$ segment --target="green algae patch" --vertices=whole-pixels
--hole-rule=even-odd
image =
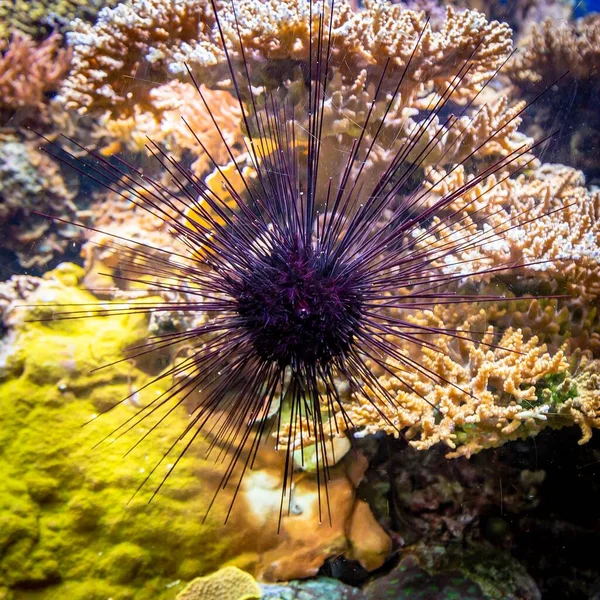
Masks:
[[[544,403],[548,403],[554,408],[560,407],[560,405],[564,404],[567,400],[576,398],[578,393],[576,384],[570,380],[566,382],[567,378],[567,373],[557,373],[548,375],[540,380],[536,385],[536,396],[540,404]]]
[[[72,272],[60,277],[49,277],[34,295],[33,305],[14,328],[13,342],[0,361],[0,481],[0,579],[4,596],[13,600],[40,599],[169,600],[175,597],[192,575],[190,565],[196,565],[195,577],[214,571],[238,552],[248,552],[247,534],[234,508],[233,526],[222,526],[229,502],[217,503],[206,525],[201,522],[222,472],[215,465],[202,459],[206,446],[195,445],[173,471],[159,495],[148,503],[151,494],[175,461],[159,461],[189,423],[188,411],[181,405],[169,416],[169,426],[123,457],[150,427],[142,421],[119,440],[116,430],[145,404],[160,395],[171,380],[161,381],[134,395],[153,378],[123,354],[124,350],[143,343],[148,334],[146,316],[125,304],[119,316],[66,320],[50,320],[60,304],[98,305],[97,299],[74,285],[78,278]],[[154,478],[134,497],[143,480],[157,466]],[[124,398],[129,398],[116,409],[99,414]]]

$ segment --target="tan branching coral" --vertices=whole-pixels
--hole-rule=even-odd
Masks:
[[[108,108],[117,112],[127,110],[125,100],[136,102],[146,96],[148,86],[132,86],[130,80],[140,69],[157,71],[166,67],[173,73],[185,73],[184,62],[202,76],[201,81],[215,84],[228,77],[227,68],[209,2],[180,0],[174,4],[158,0],[148,2],[134,1],[103,12],[94,27],[78,21],[68,39],[75,50],[73,70],[63,89],[63,96],[68,105],[83,110],[91,106]],[[439,32],[433,32],[426,24],[425,15],[382,2],[371,2],[364,11],[354,12],[347,2],[337,2],[334,9],[331,65],[342,74],[342,84],[350,85],[365,67],[369,67],[368,84],[378,80],[388,58],[392,59],[392,71],[406,68],[420,34],[424,32],[409,68],[406,78],[412,88],[428,83],[443,92],[451,83],[455,74],[451,65],[464,60],[472,60],[472,67],[461,83],[459,95],[463,100],[474,95],[507,57],[511,47],[510,29],[496,22],[488,23],[483,15],[474,11],[455,12],[449,8],[446,22]],[[263,64],[267,57],[274,71],[262,83],[279,85],[285,74],[278,74],[278,65],[286,70],[285,80],[290,78],[289,61],[305,62],[309,57],[310,3],[291,0],[259,2],[241,0],[235,7],[240,26],[240,35],[250,66]],[[238,36],[232,8],[227,2],[220,6],[220,17],[233,61],[240,59]],[[319,5],[313,7],[313,36],[318,32]],[[395,84],[390,77],[386,88],[393,89]]]
[[[39,44],[26,35],[16,31],[10,40],[0,40],[0,117],[4,122],[9,115],[5,113],[27,108],[45,118],[47,113],[46,94],[57,90],[60,82],[68,71],[70,60],[70,51],[60,47],[62,37],[54,33]]]
[[[94,110],[110,109],[119,116],[131,111],[135,104],[144,104],[151,88],[148,81],[153,71],[163,65],[170,49],[180,46],[198,52],[206,50],[207,62],[214,51],[215,45],[210,35],[215,23],[209,1],[180,0],[169,2],[154,0],[147,2],[138,0],[130,3],[123,3],[111,10],[104,10],[94,26],[77,19],[67,37],[69,45],[74,48],[73,68],[61,91],[68,108],[76,108],[83,112],[93,106]],[[134,77],[144,71],[144,81],[136,82]]]
[[[469,239],[468,248],[440,261],[438,267],[448,273],[465,274],[494,267],[500,271],[480,277],[478,294],[507,297],[478,308],[471,303],[440,305],[427,312],[408,312],[400,317],[421,327],[459,332],[454,335],[436,334],[432,347],[401,341],[404,356],[424,369],[414,369],[389,357],[390,372],[380,372],[372,365],[379,382],[395,400],[392,406],[375,386],[343,400],[344,411],[361,436],[381,431],[396,435],[403,431],[417,449],[426,449],[440,442],[452,448],[449,457],[464,456],[522,437],[534,435],[543,428],[578,424],[585,442],[600,423],[600,397],[595,376],[586,365],[600,348],[597,300],[600,293],[600,193],[587,191],[582,173],[559,165],[546,165],[512,179],[506,174],[488,178],[455,200],[424,230],[415,234],[424,248],[443,247],[451,240]],[[462,166],[449,173],[443,181],[431,186],[422,201],[430,202],[462,186],[468,179]],[[511,290],[522,288],[565,294],[564,298],[532,300],[520,297]],[[334,437],[347,429],[348,422],[340,411],[328,422],[328,434]],[[434,181],[440,181],[441,173],[429,172]],[[579,355],[583,350],[584,358],[579,367]]]
[[[355,12],[342,2],[334,10],[333,43],[330,63],[334,74],[326,89],[323,135],[329,138],[333,156],[353,138],[359,136],[370,114],[364,137],[368,142],[377,131],[377,142],[366,161],[370,163],[389,163],[389,158],[404,150],[420,125],[419,143],[406,155],[407,162],[418,157],[420,164],[451,164],[463,159],[475,148],[481,146],[478,159],[493,154],[502,148],[515,148],[523,144],[523,138],[514,135],[520,119],[514,118],[514,127],[502,128],[516,113],[507,117],[509,106],[504,100],[461,115],[449,124],[435,118],[425,121],[431,109],[456,82],[457,71],[466,62],[469,66],[468,73],[450,96],[456,104],[474,100],[511,50],[510,29],[496,22],[488,23],[481,14],[473,11],[457,12],[449,8],[442,27],[434,32],[426,22],[424,14],[381,2],[370,2],[364,11]],[[287,88],[294,98],[299,94],[300,73],[290,74],[288,65],[290,59],[307,67],[310,44],[308,3],[290,1],[282,3],[254,3],[248,0],[241,4],[249,14],[247,30],[241,32],[242,44],[251,48],[251,68],[269,60],[271,80],[261,81],[262,85]],[[230,27],[229,34],[235,59],[237,53],[236,30]],[[401,72],[404,77],[397,96],[393,96]],[[379,172],[376,164],[370,175],[376,178]],[[316,21],[312,28],[314,37],[318,29]],[[379,85],[379,94],[375,98],[375,90]]]
[[[591,182],[596,182],[600,174],[600,163],[595,143],[600,135],[600,115],[594,102],[600,93],[600,79],[598,68],[600,61],[600,19],[595,13],[573,22],[569,21],[556,25],[554,21],[548,20],[534,27],[529,42],[507,65],[506,72],[513,83],[515,93],[531,101],[544,88],[549,88],[542,102],[534,103],[527,117],[526,132],[539,138],[554,130],[561,114],[569,114],[569,127],[562,127],[553,146],[553,160],[581,169]],[[578,115],[572,120],[571,115]]]
[[[578,20],[574,23],[567,22],[557,26],[555,22],[549,19],[534,27],[527,45],[522,51],[517,53],[507,66],[506,72],[515,83],[522,87],[533,84],[550,85],[561,77],[571,80],[585,81],[598,78],[597,67],[600,62],[600,21],[595,14]]]
[[[422,245],[427,246],[442,246],[468,232],[472,237],[468,248],[445,260],[443,267],[444,271],[457,273],[505,267],[521,266],[518,277],[525,276],[550,283],[554,292],[565,292],[572,296],[591,300],[600,296],[600,192],[586,190],[583,174],[579,171],[558,165],[544,165],[535,171],[510,179],[507,174],[491,177],[458,198],[448,209],[458,215],[453,223],[442,223],[443,215],[437,216],[433,227],[423,234]],[[442,183],[432,187],[432,200],[463,184],[468,178],[461,166],[450,173]],[[440,181],[440,173],[430,173],[434,181]]]
[[[489,17],[499,21],[508,23],[514,34],[514,40],[520,45],[529,38],[532,28],[546,19],[550,19],[556,24],[568,21],[573,15],[576,4],[575,0],[516,0],[512,2],[495,2],[491,3],[484,0],[451,0],[451,4],[458,7],[474,9],[486,13]]]
[[[502,329],[509,327],[520,328],[527,339],[535,335],[541,342],[545,343],[551,348],[556,349],[566,344],[568,354],[584,348],[595,356],[600,356],[600,315],[597,307],[592,303],[586,303],[585,299],[578,297],[566,299],[516,299],[487,305],[484,314],[484,321]]]
[[[347,430],[348,418],[361,436],[382,431],[397,436],[402,431],[416,449],[425,450],[440,442],[452,449],[448,457],[467,456],[486,448],[499,446],[507,441],[535,434],[552,422],[557,397],[544,398],[541,391],[552,378],[564,380],[571,366],[562,349],[551,355],[535,336],[525,342],[522,331],[509,329],[499,338],[490,326],[479,343],[469,332],[472,323],[469,318],[461,325],[462,339],[441,335],[435,342],[436,348],[421,347],[417,352],[415,347],[405,347],[406,356],[417,357],[423,370],[408,369],[397,361],[389,360],[390,372],[378,374],[378,382],[394,400],[393,405],[375,389],[366,390],[366,394],[349,396],[343,403],[346,418],[337,412],[325,429],[333,437]],[[449,326],[429,311],[417,313],[409,317],[411,321],[425,326],[443,328]],[[310,437],[310,431],[304,431],[303,442]],[[556,423],[561,426],[569,423],[564,419]]]
[[[567,400],[561,411],[574,420],[581,429],[582,437],[578,443],[582,444],[587,443],[591,438],[593,430],[600,428],[600,360],[584,361],[574,376],[566,378],[562,385],[564,390],[577,389],[577,394]]]
[[[408,418],[406,423],[399,423],[403,428],[408,427],[408,437],[419,436],[419,440],[411,443],[419,449],[425,449],[441,441],[455,450],[450,456],[469,455],[483,448],[497,446],[506,441],[531,434],[542,428],[552,407],[538,401],[535,384],[545,377],[567,372],[569,364],[561,350],[551,356],[534,336],[526,343],[520,330],[508,330],[497,342],[490,327],[479,344],[465,341],[459,344],[461,358],[457,357],[449,342],[440,340],[441,352],[423,349],[424,366],[444,377],[449,383],[433,382],[421,374],[407,373],[399,376],[405,383],[391,380],[385,384],[397,394],[397,403],[403,407],[405,399],[412,409],[420,404],[421,409],[417,419],[409,412],[403,416]],[[406,390],[406,383],[419,392],[422,397]]]
[[[379,1],[368,3],[364,10],[355,12],[347,2],[335,3],[332,18],[332,44],[329,62],[333,75],[325,93],[323,136],[331,139],[331,151],[341,146],[339,136],[358,136],[371,110],[366,142],[381,125],[369,162],[385,161],[384,154],[397,152],[444,93],[451,91],[451,99],[458,105],[477,99],[476,107],[447,124],[432,118],[409,157],[418,155],[431,142],[421,162],[425,164],[448,164],[462,160],[475,148],[482,146],[478,158],[511,152],[529,141],[516,132],[521,106],[510,107],[504,98],[485,106],[477,95],[511,52],[510,28],[496,22],[488,23],[483,15],[474,11],[457,12],[449,7],[444,25],[435,31],[427,24],[424,14]],[[174,7],[162,0],[134,1],[103,13],[94,27],[78,21],[68,40],[74,51],[73,68],[61,91],[61,100],[69,107],[85,112],[91,107],[108,110],[107,130],[126,129],[138,122],[142,131],[153,129],[152,121],[162,119],[160,95],[182,94],[183,88],[163,86],[157,97],[152,81],[164,77],[164,72],[188,81],[187,66],[206,87],[231,89],[231,78],[209,2],[178,1]],[[227,2],[218,9],[233,68],[245,73],[239,43],[243,44],[253,87],[259,102],[263,92],[273,89],[294,99],[297,106],[305,105],[307,93],[303,72],[308,67],[311,29],[309,3],[294,0],[259,2],[244,0],[235,4],[235,14]],[[313,6],[312,35],[317,36],[320,4]],[[468,62],[459,85],[455,88],[457,71]],[[250,110],[247,85],[238,88]],[[218,116],[221,109],[218,98],[208,103]],[[392,97],[402,72],[405,76],[396,97]],[[375,105],[371,105],[377,85],[381,87]],[[165,127],[175,132],[180,128],[170,123]],[[325,4],[326,23],[330,6]],[[143,81],[134,81],[141,72]],[[238,16],[239,36],[234,16]]]

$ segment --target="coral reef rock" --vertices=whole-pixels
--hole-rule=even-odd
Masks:
[[[3,229],[2,246],[16,253],[22,267],[44,267],[54,258],[64,253],[70,243],[78,241],[82,236],[81,228],[42,215],[45,213],[66,220],[73,220],[78,210],[74,203],[75,193],[66,183],[57,162],[39,149],[39,144],[13,135],[0,135],[0,225]]]
[[[93,20],[100,9],[105,6],[115,5],[119,0],[0,0],[0,38],[4,38],[16,31],[25,33],[38,38],[42,37],[50,31],[57,28],[68,29],[73,18],[77,16],[89,20]]]

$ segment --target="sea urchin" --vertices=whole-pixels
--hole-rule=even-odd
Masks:
[[[413,57],[431,30],[427,23],[412,46],[409,59],[402,69],[389,57],[370,92],[373,100],[347,147],[332,148],[323,142],[329,87],[335,75],[331,62],[340,32],[334,33],[334,4],[308,2],[309,46],[305,65],[290,61],[289,68],[298,72],[306,93],[297,95],[294,86],[269,86],[269,69],[253,72],[242,41],[235,5],[217,8],[213,1],[215,29],[243,117],[246,153],[233,152],[221,133],[221,141],[232,161],[230,170],[218,165],[202,142],[202,133],[189,129],[214,166],[222,187],[218,192],[150,140],[147,145],[170,184],[154,179],[121,159],[107,159],[90,150],[87,160],[56,151],[57,156],[99,183],[163,220],[186,253],[113,238],[122,258],[116,279],[149,287],[165,300],[92,311],[97,317],[124,311],[155,313],[174,312],[196,316],[193,326],[156,335],[128,353],[127,359],[184,344],[188,354],[154,379],[173,383],[106,438],[127,433],[143,422],[151,424],[136,446],[154,432],[190,395],[201,393],[186,428],[164,456],[176,455],[175,466],[199,435],[212,439],[211,448],[229,454],[229,465],[219,488],[250,469],[261,441],[274,435],[286,454],[282,501],[293,483],[294,451],[312,443],[319,481],[326,485],[331,457],[329,418],[334,412],[346,419],[341,397],[350,393],[369,402],[374,396],[394,407],[394,401],[373,370],[402,380],[402,369],[418,370],[439,383],[450,385],[441,375],[427,371],[415,355],[404,351],[398,340],[436,350],[435,336],[469,339],[473,332],[420,326],[406,318],[406,311],[453,303],[495,300],[496,296],[473,294],[460,286],[467,278],[516,268],[513,263],[482,268],[455,257],[499,240],[511,227],[508,217],[504,228],[472,230],[465,225],[465,213],[451,208],[454,201],[470,192],[491,175],[509,176],[528,162],[532,145],[527,143],[486,164],[466,183],[434,200],[421,184],[423,163],[440,164],[445,155],[432,159],[460,118],[448,114],[484,43],[479,43],[458,63],[454,77],[432,95],[423,120],[413,125],[401,144],[381,139],[391,120],[401,118]],[[516,119],[517,114],[464,156],[460,162],[467,163]],[[212,110],[191,69],[186,72],[198,90],[199,110]],[[237,49],[224,34],[224,23],[239,34]],[[56,318],[71,318],[90,314],[85,310],[63,311]],[[422,242],[436,232],[439,243],[429,247]],[[473,105],[473,99],[460,107],[462,118]],[[464,142],[459,130],[452,145],[454,150]],[[442,183],[449,174],[441,174],[435,184]]]

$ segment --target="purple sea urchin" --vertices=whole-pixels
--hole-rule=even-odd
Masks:
[[[142,243],[127,246],[117,235],[114,242],[124,256],[115,279],[137,285],[149,285],[166,299],[111,309],[92,310],[98,317],[123,312],[177,312],[197,316],[195,323],[181,331],[162,332],[127,353],[130,359],[184,344],[188,354],[155,378],[155,382],[173,378],[173,384],[107,437],[126,434],[143,422],[150,425],[136,446],[168,421],[169,414],[198,392],[188,425],[162,459],[174,454],[174,467],[198,436],[209,436],[215,455],[229,454],[229,466],[219,487],[240,480],[252,465],[260,444],[274,432],[278,446],[287,448],[282,500],[293,483],[295,439],[300,438],[300,455],[306,451],[301,434],[306,429],[312,441],[317,475],[325,490],[332,451],[325,430],[326,415],[336,412],[345,415],[341,397],[348,392],[367,401],[375,394],[393,408],[395,401],[373,372],[374,368],[402,381],[402,370],[416,370],[442,384],[453,385],[441,374],[428,371],[413,354],[404,351],[397,340],[436,350],[435,336],[470,339],[470,332],[421,326],[406,318],[403,311],[447,304],[496,300],[496,295],[473,295],[461,285],[470,277],[490,276],[515,268],[515,264],[469,267],[469,260],[455,257],[501,239],[513,227],[507,216],[504,227],[472,231],[463,212],[450,208],[456,199],[472,191],[488,177],[501,172],[504,179],[530,161],[527,141],[483,165],[468,182],[432,201],[429,192],[420,186],[422,164],[440,165],[450,148],[462,145],[464,134],[453,129],[473,106],[473,98],[458,109],[461,115],[444,117],[474,69],[474,60],[486,43],[480,40],[460,61],[453,76],[431,95],[424,120],[413,125],[401,144],[381,140],[389,120],[402,114],[402,97],[414,84],[407,75],[413,68],[412,59],[428,34],[427,23],[412,45],[406,65],[401,69],[388,57],[375,82],[369,107],[348,144],[324,145],[325,107],[334,73],[331,64],[336,42],[333,32],[333,4],[310,2],[307,62],[297,67],[306,93],[296,100],[293,90],[269,86],[267,68],[251,72],[234,5],[227,26],[238,30],[237,66],[216,5],[214,34],[219,40],[242,115],[247,141],[245,158],[236,158],[222,135],[222,142],[233,163],[233,176],[216,163],[200,132],[190,131],[215,168],[223,188],[218,192],[150,140],[148,147],[172,183],[150,177],[121,159],[108,160],[92,151],[85,161],[57,154],[83,173],[163,220],[187,252],[152,247]],[[518,116],[520,111],[464,155],[462,163],[472,161],[480,148],[494,141]],[[212,110],[190,68],[188,73],[208,114]],[[88,308],[62,312],[59,318],[74,318],[91,312]],[[457,136],[436,159],[436,153],[450,132]],[[427,248],[421,245],[435,231],[440,243]],[[379,167],[370,168],[379,152]],[[168,473],[156,488],[155,495],[168,477]],[[142,484],[156,472],[157,464]]]

